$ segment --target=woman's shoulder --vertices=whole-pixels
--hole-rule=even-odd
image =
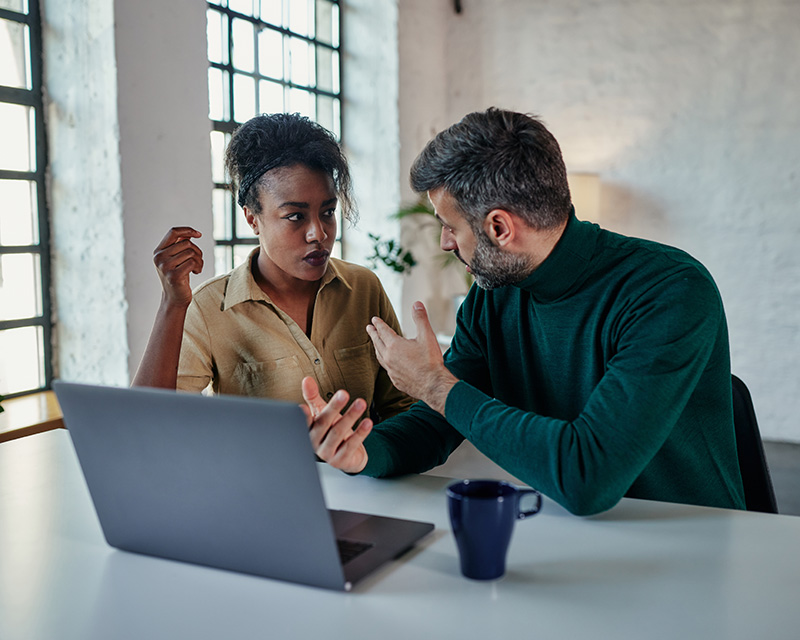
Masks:
[[[193,289],[192,302],[196,305],[203,307],[209,306],[220,307],[220,301],[224,299],[230,278],[233,272],[229,272],[210,278]]]
[[[367,267],[335,258],[331,258],[330,261],[333,268],[338,277],[343,280],[353,288],[360,288],[367,287],[381,289],[383,288],[377,275]]]

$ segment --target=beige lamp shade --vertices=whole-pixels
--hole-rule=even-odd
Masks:
[[[575,209],[577,219],[599,223],[600,221],[600,180],[598,174],[584,173],[568,174],[568,180],[573,204]]]

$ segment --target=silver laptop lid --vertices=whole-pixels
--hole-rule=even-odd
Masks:
[[[110,545],[129,551],[333,589],[346,588],[329,513],[326,508],[304,417],[298,405],[273,400],[225,397],[213,397],[142,388],[110,388],[55,381],[55,390],[106,539]]]

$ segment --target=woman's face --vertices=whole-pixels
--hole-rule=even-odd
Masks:
[[[273,285],[290,284],[298,280],[307,282],[318,281],[324,275],[335,239],[337,226],[335,215],[337,199],[332,178],[324,172],[311,169],[304,165],[293,165],[272,170],[258,184],[261,212],[256,216],[245,207],[245,215],[248,223],[259,238],[260,250],[258,260],[258,268],[262,276]]]

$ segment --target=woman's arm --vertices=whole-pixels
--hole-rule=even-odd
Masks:
[[[199,274],[203,267],[202,250],[190,240],[201,237],[201,233],[190,227],[172,227],[154,251],[154,260],[162,286],[162,296],[149,340],[132,385],[175,389],[186,311],[192,299],[192,294],[189,278],[191,273]]]

